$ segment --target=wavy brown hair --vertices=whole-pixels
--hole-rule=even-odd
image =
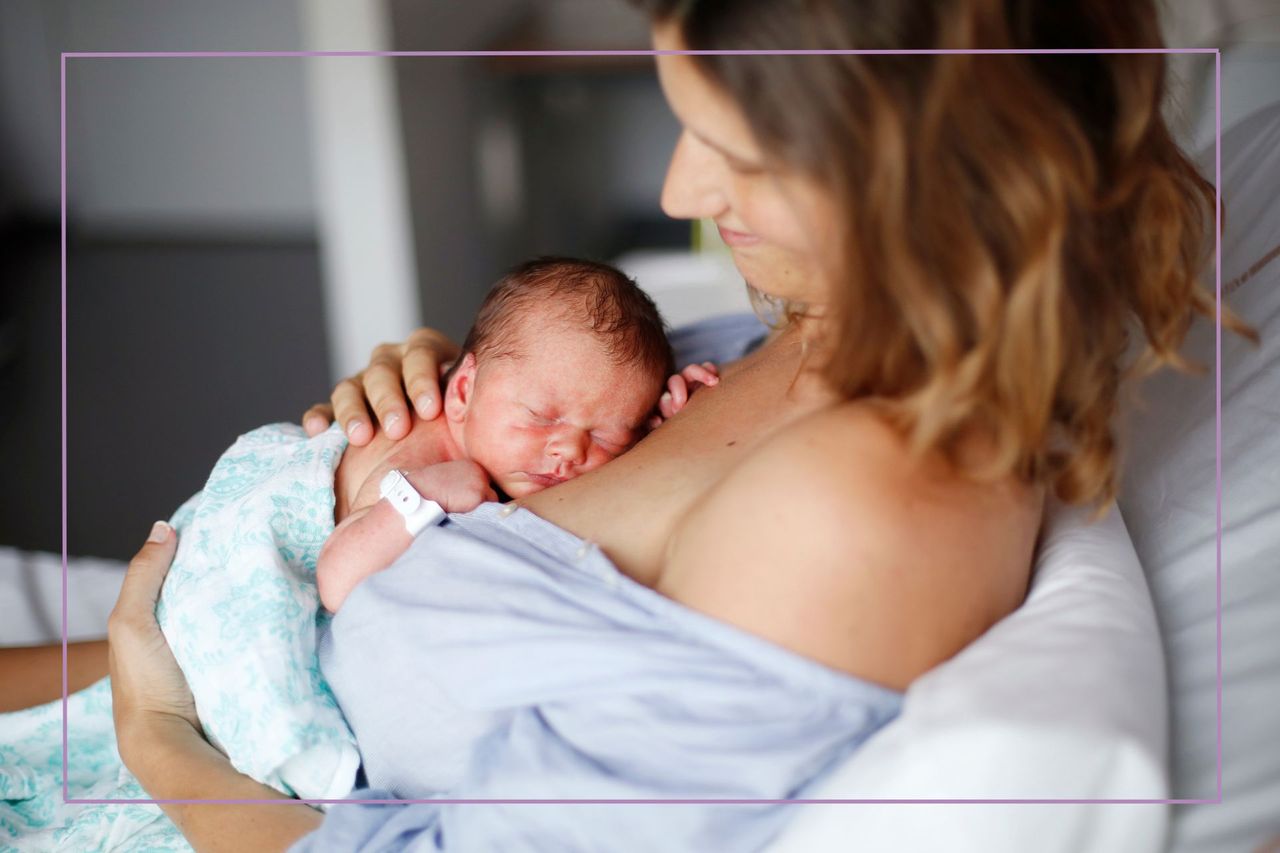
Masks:
[[[1067,502],[1107,502],[1117,491],[1117,451],[1112,426],[1130,333],[1145,337],[1145,352],[1127,369],[1146,372],[1164,363],[1187,369],[1177,351],[1194,315],[1215,316],[1214,299],[1197,283],[1212,246],[1214,191],[1174,142],[1162,116],[1165,64],[1160,54],[1014,55],[700,55],[692,57],[703,74],[736,102],[769,160],[832,188],[844,235],[829,263],[835,294],[826,311],[840,333],[821,348],[824,378],[846,397],[878,400],[919,453],[939,448],[971,476],[1015,476],[1049,485]],[[1162,46],[1152,0],[1003,0],[639,0],[657,22],[675,24],[689,50],[1150,48]],[[979,467],[959,457],[961,438],[976,433],[990,438],[995,451]],[[1224,323],[1252,335],[1234,316]]]

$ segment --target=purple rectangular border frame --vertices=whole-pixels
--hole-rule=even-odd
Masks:
[[[1214,54],[1215,65],[1215,308],[1215,433],[1216,549],[1215,554],[1216,636],[1217,796],[1213,799],[680,799],[444,799],[415,800],[377,799],[297,799],[308,804],[402,804],[425,803],[450,804],[1156,804],[1193,805],[1222,803],[1222,626],[1221,593],[1222,563],[1221,328],[1221,51],[1217,48],[1146,48],[1134,49],[814,50],[700,50],[678,51],[639,50],[493,51],[214,51],[134,52],[61,52],[60,64],[61,272],[62,633],[63,797],[66,804],[281,804],[280,799],[69,799],[67,745],[68,738],[67,611],[66,301],[67,192],[66,171],[66,81],[67,59],[382,57],[534,57],[700,55],[854,55],[1037,54],[1060,55],[1101,54]]]

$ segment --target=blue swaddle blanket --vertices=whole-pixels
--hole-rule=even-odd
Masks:
[[[621,574],[598,549],[526,510],[488,504],[423,532],[395,564],[356,586],[320,643],[321,665],[360,744],[364,770],[371,788],[352,795],[361,798],[540,799],[797,798],[899,711],[901,694],[834,670],[673,601]],[[403,806],[339,805],[330,810],[321,828],[294,846],[294,852],[328,850],[754,850],[766,844],[786,820],[786,805],[613,805],[428,803]]]

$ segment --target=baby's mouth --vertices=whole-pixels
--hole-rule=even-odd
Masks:
[[[525,475],[530,481],[542,486],[547,487],[564,482],[570,478],[562,477],[552,474],[543,474],[539,473],[525,472]]]

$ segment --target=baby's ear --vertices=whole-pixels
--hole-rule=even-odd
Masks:
[[[467,353],[453,372],[445,389],[444,400],[444,413],[448,419],[457,422],[464,421],[473,394],[477,365],[474,353]]]

